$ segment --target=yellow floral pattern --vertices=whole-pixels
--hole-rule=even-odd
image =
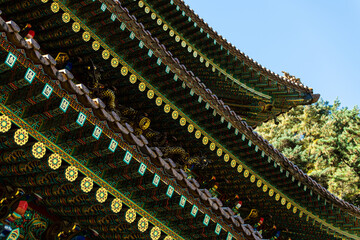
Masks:
[[[146,218],[142,217],[138,222],[138,228],[141,232],[145,232],[148,228],[148,220]]]
[[[87,193],[91,191],[93,187],[93,180],[89,177],[84,177],[86,178],[82,179],[81,184],[81,188],[83,192]]]
[[[119,213],[121,211],[122,207],[122,201],[120,199],[116,198],[115,200],[114,198],[111,204],[111,210],[115,213]]]
[[[130,208],[126,213],[125,218],[128,223],[131,223],[135,221],[136,217],[136,213],[134,209]]]
[[[108,193],[106,189],[102,187],[98,189],[96,193],[96,197],[97,201],[101,203],[105,202],[108,196]]]
[[[53,154],[51,155],[50,155],[48,159],[48,163],[49,167],[53,170],[56,170],[61,167],[62,161],[61,157],[57,154]]]
[[[46,148],[44,144],[40,142],[38,142],[34,144],[32,148],[32,153],[34,157],[39,159],[43,157],[46,153]]]
[[[28,133],[25,129],[19,129],[15,132],[14,136],[14,140],[16,144],[21,146],[25,145],[28,141],[29,138]]]
[[[77,179],[78,175],[78,170],[77,168],[73,166],[69,166],[66,170],[65,172],[65,176],[68,181],[73,182]]]
[[[3,115],[1,116],[0,117],[0,132],[3,133],[4,133],[10,130],[11,126],[11,122],[8,116]]]

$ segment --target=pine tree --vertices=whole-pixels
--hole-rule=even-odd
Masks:
[[[314,105],[306,106],[299,106],[280,116],[278,126],[272,121],[264,123],[256,129],[261,134],[290,160],[300,167],[306,173],[335,195],[356,205],[360,205],[360,121],[359,110],[356,106],[352,111],[347,108],[340,108],[340,103],[337,99],[332,106],[328,102],[320,101]]]

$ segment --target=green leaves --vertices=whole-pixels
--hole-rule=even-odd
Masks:
[[[301,169],[320,183],[335,195],[353,203],[356,205],[360,205],[360,125],[359,108],[355,107],[352,111],[347,108],[340,108],[340,101],[336,99],[332,106],[322,100],[315,104],[310,106],[300,106],[293,109],[278,118],[279,124],[276,126],[272,120],[259,126],[256,130],[293,162],[298,165]]]

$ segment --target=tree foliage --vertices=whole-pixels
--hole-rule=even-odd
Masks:
[[[335,195],[356,205],[360,205],[360,123],[359,108],[357,107],[351,110],[347,108],[340,108],[340,103],[337,99],[332,106],[322,100],[317,103],[309,106],[300,106],[293,109],[278,118],[279,122],[276,126],[273,120],[263,124],[256,129],[259,133],[285,155],[290,160],[297,165],[310,176]]]

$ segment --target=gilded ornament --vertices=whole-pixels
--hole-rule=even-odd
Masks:
[[[167,113],[169,113],[171,109],[170,105],[166,104],[165,104],[164,108],[164,112]]]
[[[145,117],[144,117],[140,120],[139,125],[139,126],[141,130],[145,130],[148,129],[151,123],[151,120],[149,118]]]
[[[291,208],[292,205],[289,201],[286,206],[288,210]]]
[[[189,45],[187,49],[189,53],[191,53],[193,49],[192,49],[191,45],[190,47]]]
[[[207,60],[205,63],[205,66],[208,68],[210,64]]]
[[[166,24],[163,25],[163,30],[166,31],[168,30],[168,25]]]
[[[280,194],[278,192],[275,196],[275,200],[278,201],[280,200]]]
[[[75,32],[79,32],[81,28],[80,24],[78,22],[74,22],[72,25],[72,30]]]
[[[130,83],[135,84],[137,80],[137,76],[133,74],[132,74],[129,79]]]
[[[237,170],[240,174],[243,170],[243,167],[240,163],[237,168]],[[236,166],[236,161],[235,160],[231,160],[234,161],[234,166],[231,167],[234,167]],[[232,161],[231,163],[233,163]]]
[[[143,1],[139,1],[138,5],[140,8],[144,7],[144,2]]]
[[[170,37],[173,37],[175,34],[176,33],[172,30],[170,30],[169,33]]]
[[[131,209],[128,209],[126,213],[125,218],[128,223],[131,223],[135,221],[136,217],[136,213],[134,209],[130,208]]]
[[[124,77],[125,76],[128,74],[128,68],[124,66],[121,68],[121,73]]]
[[[77,168],[73,166],[69,166],[66,170],[65,172],[65,176],[68,181],[73,182],[77,179],[78,175],[78,170]]]
[[[211,151],[214,151],[216,147],[215,143],[211,143],[209,147]]]
[[[181,42],[181,46],[184,48],[185,48],[187,44],[186,43],[184,40]]]
[[[146,90],[146,84],[142,82],[139,84],[139,89],[142,93],[143,92]]]
[[[149,7],[145,7],[144,11],[146,12],[144,13],[148,13],[146,14],[150,13],[150,8]]]
[[[159,239],[161,235],[161,231],[160,228],[155,226],[155,227],[152,228],[150,234],[152,240],[157,240]]]
[[[195,133],[195,137],[198,139],[201,137],[201,133],[198,129]]]
[[[177,119],[179,115],[177,111],[176,110],[172,112],[172,117],[175,121]]]
[[[29,140],[29,136],[28,132],[24,129],[21,128],[17,130],[16,131],[14,135],[14,139],[16,144],[20,146],[22,146],[26,144]]]
[[[51,8],[52,12],[56,13],[59,12],[60,8],[58,3],[55,2],[51,4]]]
[[[266,192],[268,190],[268,186],[265,184],[264,183],[262,190],[263,188],[263,192]]]
[[[98,51],[100,48],[100,43],[98,41],[94,41],[92,44],[92,46],[93,50]]]
[[[203,63],[204,61],[204,59],[201,55],[200,60],[200,62]]]
[[[220,157],[222,156],[223,152],[224,151],[220,148],[218,148],[217,152],[217,156]]]
[[[83,41],[84,40],[86,42],[90,41],[91,37],[90,33],[86,31],[82,34]]]
[[[61,155],[55,154],[51,154],[48,159],[48,163],[49,167],[53,170],[58,170],[56,169],[60,168],[61,164],[62,164],[62,160],[60,156]]]
[[[110,58],[110,54],[108,50],[104,50],[102,53],[103,60],[104,59],[106,60]]]
[[[47,0],[41,0],[42,3],[47,3],[49,1]]]
[[[147,97],[150,99],[153,99],[154,95],[154,91],[153,90],[149,90],[147,93]]]
[[[195,59],[198,55],[197,51],[194,51],[193,54],[193,55]]]
[[[111,210],[115,213],[119,213],[121,211],[122,207],[122,201],[120,199],[117,198],[113,199],[113,200],[111,204]]]
[[[262,181],[259,179],[257,182],[257,187],[259,187],[259,189],[262,185]]]
[[[138,222],[138,227],[139,231],[144,232],[148,229],[148,220],[144,217],[142,217]]]
[[[172,240],[174,239],[170,236],[168,236],[163,239],[165,240]]]
[[[180,120],[180,124],[181,126],[185,126],[186,124],[186,119],[185,118],[181,118]]]
[[[102,187],[98,189],[96,193],[96,197],[97,201],[101,203],[105,202],[108,196],[108,191],[103,187]]]
[[[253,175],[250,177],[250,181],[253,183],[254,183],[256,179],[255,175]]]
[[[208,143],[208,137],[204,136],[202,140],[202,143],[205,145],[209,144]]]
[[[271,198],[274,194],[274,191],[275,190],[271,189],[269,191],[269,195]]]
[[[157,106],[161,106],[162,104],[162,98],[161,97],[157,97],[156,100],[156,104]]]
[[[181,38],[180,40],[180,36],[176,35],[175,37],[175,41],[178,42],[180,42]]]
[[[71,19],[71,18],[69,13],[63,13],[62,15],[62,19],[64,23],[69,23]]]
[[[113,58],[111,61],[111,66],[114,68],[118,67],[119,63],[119,60],[117,58]]]
[[[293,212],[295,215],[297,211],[297,207],[295,205],[293,208]]]
[[[236,161],[234,159],[230,162],[231,166],[231,167],[235,168],[236,164]]]
[[[213,65],[212,67],[212,72],[215,72],[216,70],[216,69]]]
[[[162,25],[162,20],[161,19],[157,19],[157,23],[159,26]]]
[[[44,156],[46,152],[46,148],[44,144],[40,142],[38,142],[34,144],[32,148],[32,153],[34,157],[39,159],[43,157]]]
[[[225,154],[224,157],[224,161],[227,162],[228,162],[230,158],[228,154]]]
[[[188,132],[191,133],[193,132],[194,128],[195,127],[191,124],[189,124],[188,127]]]
[[[10,130],[11,126],[11,121],[9,117],[5,115],[1,115],[3,116],[0,116],[0,132],[3,133],[8,132]],[[16,139],[15,140],[16,142]]]
[[[86,177],[82,179],[81,184],[81,188],[83,192],[87,193],[91,191],[93,187],[93,181],[90,177]]]
[[[281,200],[281,204],[284,205],[286,204],[286,199],[283,197]],[[290,206],[291,208],[291,203]]]
[[[244,176],[246,179],[249,175],[249,172],[250,171],[246,170],[244,172]]]
[[[151,19],[154,20],[156,19],[156,14],[154,13],[151,14]]]
[[[303,217],[303,213],[304,212],[300,211],[299,216],[301,219]]]

